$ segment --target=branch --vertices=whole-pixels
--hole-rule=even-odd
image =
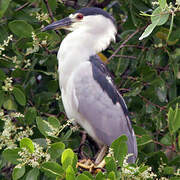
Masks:
[[[177,152],[173,146],[172,144],[172,146],[168,146],[161,143],[157,141],[152,139],[152,142],[161,146],[174,152]],[[142,138],[142,136],[140,135],[136,135],[136,137]]]
[[[119,57],[132,59],[136,59],[136,57],[134,56],[122,55],[114,55],[114,57]]]
[[[19,7],[15,9],[15,13],[16,12],[23,9],[24,8],[26,7],[31,3],[27,2],[26,3]]]
[[[48,0],[43,0],[45,4],[48,11],[49,16],[51,20],[51,23],[54,22],[54,17],[51,9],[48,3]],[[60,32],[57,30],[55,30],[56,34],[59,34],[57,35],[61,36]]]
[[[139,97],[140,97],[148,104],[150,104],[160,109],[161,112],[162,110],[167,111],[167,108],[164,106],[160,106],[156,104],[153,103],[147,99],[143,96],[139,94],[138,93]]]
[[[54,22],[54,19],[52,11],[48,3],[48,0],[43,0],[45,4],[48,11],[49,15],[51,19],[51,22]]]
[[[138,29],[130,35],[129,36],[116,50],[115,51],[108,59],[109,62],[117,53],[118,53],[120,49],[124,47],[126,43],[140,31],[140,29]]]

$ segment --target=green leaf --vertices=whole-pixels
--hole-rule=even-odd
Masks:
[[[29,125],[33,124],[36,119],[37,113],[36,108],[35,107],[31,107],[29,108],[28,108],[25,114],[25,120],[27,125]]]
[[[64,143],[60,142],[55,143],[51,144],[50,148],[48,150],[49,155],[50,154],[52,159],[56,159],[60,157],[65,148],[65,147]]]
[[[148,26],[140,37],[139,40],[141,40],[149,36],[157,25],[159,23],[157,21],[149,25]]]
[[[18,180],[19,179],[24,175],[25,171],[25,166],[23,166],[20,168],[15,166],[15,168],[13,170],[12,176],[13,180]]]
[[[26,180],[38,180],[39,173],[39,169],[35,168],[34,168],[28,172],[26,178]]]
[[[72,134],[72,130],[70,128],[62,137],[62,141],[66,141],[71,135]]]
[[[75,179],[78,180],[91,180],[89,177],[84,174],[82,174],[78,175],[79,176]]]
[[[39,131],[45,136],[57,137],[55,135],[56,132],[58,132],[58,129],[54,128],[50,123],[44,120],[40,117],[36,117],[36,121]]]
[[[62,152],[61,161],[62,165],[65,170],[69,165],[73,165],[74,156],[74,152],[70,149],[65,149],[67,150],[64,150],[63,154]]]
[[[4,81],[6,78],[6,76],[3,70],[0,69],[0,81]]]
[[[3,90],[2,92],[0,89],[0,108],[1,110],[1,106],[2,106],[4,102],[4,98],[5,94]]]
[[[114,157],[106,157],[105,159],[106,165],[106,169],[108,173],[112,171],[114,171],[115,172],[117,168],[116,167],[116,163],[114,159],[112,158]]]
[[[95,180],[106,180],[106,178],[104,174],[100,171],[99,173],[98,171],[98,175],[97,173]]]
[[[12,93],[13,91],[13,94],[15,98],[20,105],[25,106],[26,102],[26,98],[24,94],[19,88],[15,87],[14,86]]]
[[[113,171],[108,174],[108,179],[112,180],[116,180],[116,178],[115,171],[114,173]]]
[[[133,83],[131,87],[133,89],[131,91],[125,94],[125,96],[137,96],[139,93],[140,95],[140,93],[142,90],[144,86],[139,82],[135,82],[137,83]]]
[[[168,113],[168,119],[169,129],[171,133],[172,134],[176,132],[180,127],[180,109],[178,108],[178,104],[176,104],[176,107],[174,111],[170,106]]]
[[[121,136],[114,141],[113,142],[111,146],[112,150],[113,149],[115,161],[116,159],[121,167],[123,165],[123,161],[126,155],[127,155],[128,149],[126,141],[127,143],[127,137],[124,135]]]
[[[20,141],[20,148],[27,148],[25,149],[29,150],[30,153],[33,153],[34,151],[34,145],[31,139],[30,139],[26,137],[24,138]]]
[[[88,171],[84,171],[83,174],[87,176],[92,180],[94,180],[94,178],[92,174]]]
[[[70,165],[69,165],[66,170],[66,180],[75,180],[75,173],[72,166]]]
[[[137,144],[138,146],[142,146],[147,144],[151,142],[153,142],[151,137],[148,135],[144,135],[142,136],[137,138]]]
[[[48,117],[48,122],[55,128],[59,128],[60,127],[60,123],[58,119],[56,117],[50,116],[52,117]]]
[[[8,7],[11,0],[1,0],[0,3],[0,18],[2,18]]]
[[[25,21],[23,20],[15,20],[13,21],[12,21],[8,24],[9,28],[13,33],[19,37],[26,37],[24,38],[30,37],[32,36],[32,32],[34,31],[33,27]]]
[[[178,147],[180,150],[180,132],[178,135]]]
[[[162,7],[157,7],[153,12],[151,18],[151,22],[156,24],[158,26],[162,25],[166,23],[169,17],[169,12],[168,11],[164,11],[160,8]]]
[[[174,132],[176,132],[180,127],[180,110],[178,104],[176,104],[175,114],[173,115],[175,115],[174,118],[173,123],[174,121],[173,126]]]
[[[168,113],[168,124],[169,130],[172,136],[173,132],[173,124],[174,116],[174,112],[172,108],[170,106]]]
[[[164,145],[168,146],[172,145],[172,142],[171,137],[169,133],[168,133],[164,135],[160,141],[160,143],[164,144]]]
[[[158,0],[159,2],[160,7],[161,9],[165,9],[167,5],[167,4],[166,0]]]
[[[45,175],[47,175],[51,177],[58,177],[62,178],[64,175],[64,171],[63,169],[59,164],[55,162],[50,162],[51,161],[47,162],[44,162],[41,167],[41,170],[47,174]]]
[[[174,174],[174,168],[169,166],[165,166],[167,167],[164,167],[163,172],[163,174],[167,175],[171,175]]]
[[[16,148],[14,149],[5,149],[2,154],[5,159],[13,164],[17,164],[20,162],[16,160],[21,157],[18,155],[18,153],[20,150],[20,148]]]
[[[8,110],[17,110],[17,106],[15,102],[14,103],[14,98],[11,96],[7,96],[9,97],[5,97],[3,105],[4,108]]]
[[[33,139],[33,143],[34,142],[38,144],[44,148],[46,149],[47,147],[47,142],[45,138],[35,138],[37,139]]]
[[[167,39],[168,45],[171,45],[172,43],[172,45],[176,43],[177,41],[172,42],[170,41],[169,40],[170,35],[171,35],[174,23],[174,20],[175,14],[173,13],[172,12],[171,19],[170,27]]]

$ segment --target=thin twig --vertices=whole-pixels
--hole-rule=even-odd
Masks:
[[[126,43],[140,31],[140,29],[138,29],[130,35],[117,49],[115,51],[108,59],[109,62],[117,53],[118,53],[121,48],[123,48]]]
[[[49,16],[51,20],[51,23],[54,22],[54,17],[51,9],[48,3],[48,0],[43,0],[45,4],[48,11]],[[56,34],[59,34],[57,35],[61,36],[60,32],[57,30],[55,30]]]
[[[19,11],[26,7],[30,4],[30,2],[26,2],[26,3],[19,7],[15,9],[15,12]]]
[[[48,11],[49,15],[51,19],[51,22],[54,22],[54,19],[52,11],[48,3],[48,0],[43,0],[45,4]]]
[[[141,49],[145,50],[150,48],[142,46],[136,45],[124,45],[124,47],[132,47]]]
[[[114,55],[114,57],[120,57],[125,58],[136,59],[136,57],[134,56],[122,55]]]
[[[156,104],[153,103],[143,96],[139,94],[137,95],[142,98],[147,104],[150,104],[160,109],[160,111],[165,110],[163,111],[167,111],[167,110],[166,106],[160,106]],[[119,91],[125,91],[129,92],[132,90],[125,88],[120,88]],[[136,79],[135,79],[133,80],[138,80]],[[129,79],[129,78],[128,77],[128,79]]]
[[[170,150],[174,152],[177,152],[173,146],[168,146],[161,143],[157,141],[152,139],[152,142],[161,146]],[[138,135],[136,135],[137,137],[142,138],[144,136]]]
[[[143,96],[139,94],[138,93],[139,97],[140,97],[146,102],[149,104],[150,104],[160,109],[160,111],[165,110],[163,111],[167,111],[167,108],[164,106],[160,106],[156,104],[153,103],[147,99]]]

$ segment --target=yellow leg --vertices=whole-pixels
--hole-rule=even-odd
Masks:
[[[104,168],[105,164],[105,160],[103,159],[105,155],[107,150],[107,146],[103,146],[94,163],[89,159],[84,159],[79,161],[76,165],[77,169],[78,167],[81,168],[83,171],[83,169],[87,170],[92,173],[96,173],[95,174],[102,170]],[[108,155],[108,157],[112,155],[108,154],[107,157]]]

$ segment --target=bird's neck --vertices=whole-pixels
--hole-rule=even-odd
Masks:
[[[84,31],[80,29],[77,30],[70,33],[66,36],[61,44],[60,48],[63,53],[63,54],[76,53],[77,55],[78,51],[81,55],[83,54],[87,56],[92,55],[94,55],[106,49],[110,43],[112,39],[112,36],[108,36],[108,34],[99,33],[97,34],[92,34],[92,33],[88,31]],[[69,49],[70,51],[66,50]]]
[[[107,48],[108,44],[109,45],[112,38],[105,36],[98,35],[96,38],[96,34],[92,35],[93,34],[88,34],[88,32],[75,31],[70,33],[69,33],[64,39],[61,44],[60,47],[58,54],[58,62],[59,66],[60,82],[61,86],[65,86],[71,73],[75,70],[77,66],[78,66],[82,63],[89,60],[90,56],[94,55],[98,53]]]

